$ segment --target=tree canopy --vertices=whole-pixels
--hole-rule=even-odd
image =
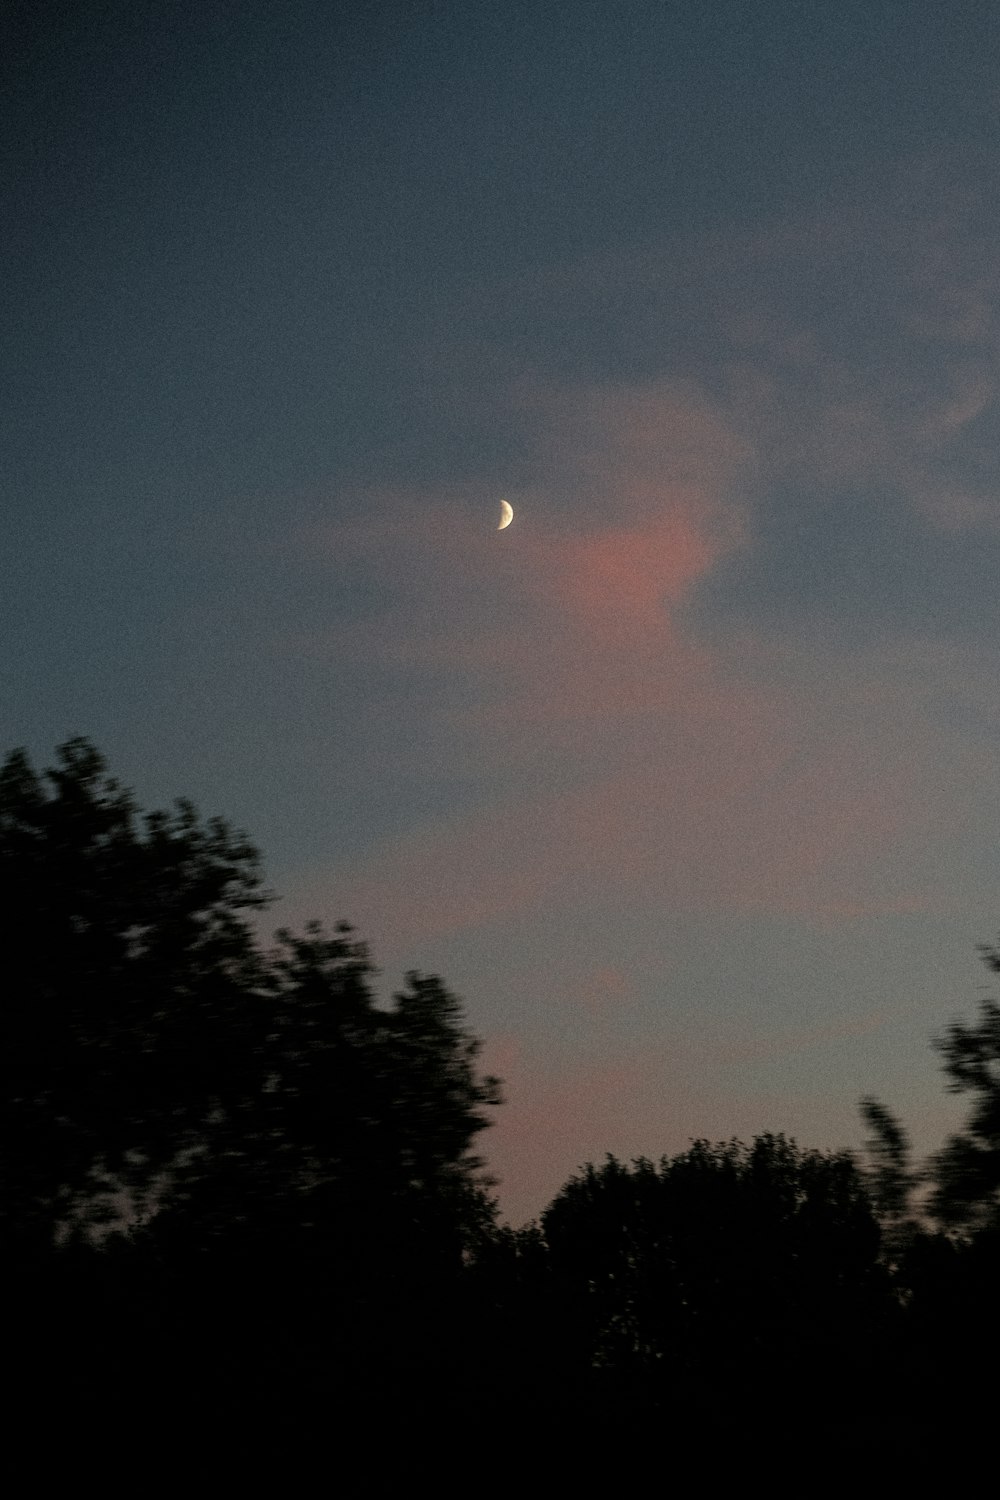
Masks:
[[[189,802],[142,816],[88,741],[74,738],[59,748],[56,765],[39,775],[19,750],[0,768],[0,929],[12,971],[0,1018],[0,1082],[7,1157],[3,1212],[8,1235],[43,1243],[75,1224],[109,1222],[124,1200],[171,1236],[197,1233],[205,1243],[237,1235],[278,1236],[309,1229],[335,1238],[377,1203],[413,1234],[473,1220],[485,1212],[481,1164],[470,1148],[500,1098],[498,1081],[477,1072],[478,1043],[464,1028],[460,1004],[439,979],[412,973],[388,1010],[376,1004],[369,953],[344,923],[330,936],[316,923],[300,936],[282,931],[272,952],[261,949],[248,918],[267,904],[257,851],[222,819],[201,820]]]
[[[681,1381],[716,1380],[730,1359],[751,1358],[755,1366],[785,1369],[802,1356],[803,1340],[830,1360],[845,1350],[881,1281],[878,1229],[861,1175],[849,1154],[806,1151],[781,1135],[763,1135],[750,1144],[697,1142],[678,1157],[624,1164],[611,1157],[570,1180],[543,1216],[542,1227],[555,1270],[577,1288],[580,1320],[588,1326],[592,1360],[610,1369],[665,1376]]]

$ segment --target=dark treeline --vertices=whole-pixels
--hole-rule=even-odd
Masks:
[[[974,1024],[954,1023],[939,1041],[948,1085],[969,1095],[968,1125],[927,1165],[912,1164],[904,1130],[880,1102],[864,1100],[869,1156],[804,1150],[778,1133],[747,1144],[697,1142],[676,1158],[588,1166],[568,1182],[535,1226],[502,1227],[475,1143],[501,1101],[499,1080],[483,1075],[459,1003],[438,978],[413,973],[387,1006],[377,1002],[368,952],[348,927],[279,933],[272,951],[256,941],[250,919],[268,902],[255,849],[220,820],[202,822],[188,803],[142,817],[88,742],[74,740],[42,775],[18,752],[0,770],[0,909],[7,971],[2,1002],[4,1326],[8,1368],[18,1387],[11,1425],[30,1450],[106,1467],[216,1460],[232,1472],[361,1448],[385,1465],[456,1452],[461,1433],[483,1454],[559,1435],[583,1462],[594,1440],[659,1442],[706,1461],[760,1442],[819,1457],[877,1448],[902,1455],[934,1433],[941,1444],[992,1394],[973,1374],[1000,1332],[1000,1005],[986,1000]],[[1000,951],[983,949],[984,961],[1000,972]]]

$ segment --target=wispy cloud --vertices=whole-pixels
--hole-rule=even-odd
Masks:
[[[853,495],[856,557],[877,589],[857,519],[869,507],[879,545],[891,546],[896,518],[885,497],[909,507],[909,530],[990,526],[999,510],[984,488],[976,430],[992,418],[995,281],[983,253],[974,207],[931,185],[905,219],[872,203],[791,218],[763,232],[716,238],[686,275],[718,282],[711,358],[686,346],[687,367],[652,379],[578,382],[520,374],[506,394],[530,441],[532,485],[509,490],[516,523],[500,536],[492,527],[496,496],[455,487],[371,492],[354,506],[363,519],[314,527],[305,544],[328,559],[333,580],[361,581],[362,606],[347,623],[288,645],[334,661],[352,657],[374,676],[390,672],[398,764],[416,742],[426,767],[472,787],[460,814],[410,817],[360,859],[328,872],[363,922],[412,934],[466,930],[602,891],[654,911],[727,909],[794,914],[822,925],[924,909],[938,901],[932,854],[936,828],[960,814],[961,786],[983,781],[981,753],[934,708],[945,692],[980,698],[976,663],[936,651],[933,618],[914,635],[913,612],[894,621],[888,591],[880,606],[881,633],[867,640],[824,639],[831,619],[849,627],[859,609],[851,571],[814,593],[802,543],[768,585],[787,594],[768,615],[758,568],[765,525],[773,552],[810,527],[816,510]],[[587,298],[619,276],[632,288],[682,281],[676,245],[669,254],[590,262],[548,286],[552,297]],[[745,609],[728,613],[723,589],[738,563]],[[951,210],[934,211],[936,189]]]
[[[722,423],[698,406],[693,424],[706,447],[713,484],[697,485],[689,432],[685,480],[655,493],[650,392],[641,391],[635,419],[623,392],[617,394],[599,457],[591,422],[584,512],[525,509],[518,531],[473,533],[458,506],[411,497],[389,504],[361,527],[328,534],[331,562],[359,555],[375,568],[380,605],[365,624],[332,634],[323,649],[403,666],[413,681],[412,716],[436,716],[441,745],[458,736],[466,759],[450,769],[477,778],[481,789],[465,813],[414,821],[326,878],[349,892],[351,912],[370,930],[392,929],[394,937],[450,933],[496,923],[539,908],[557,910],[599,891],[663,911],[738,909],[802,914],[823,924],[918,907],[929,898],[916,872],[891,863],[894,854],[919,842],[939,787],[932,739],[921,744],[919,722],[882,688],[881,667],[865,660],[736,637],[709,646],[684,626],[684,603],[721,560],[746,543],[744,513],[730,497],[743,462],[752,473],[755,455],[734,440],[720,465]],[[466,684],[459,701],[432,708],[420,693],[422,674],[445,670]],[[598,521],[591,517],[597,473],[612,498]],[[668,392],[669,425],[676,433],[682,408]],[[561,394],[560,421],[571,403]],[[630,433],[641,451],[633,463]],[[580,403],[593,415],[591,392]]]

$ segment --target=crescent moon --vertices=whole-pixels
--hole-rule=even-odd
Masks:
[[[501,517],[497,529],[502,530],[509,526],[513,518],[513,509],[509,503],[505,500],[501,500],[500,504],[501,510]]]

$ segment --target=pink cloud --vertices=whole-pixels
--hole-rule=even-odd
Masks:
[[[460,493],[373,495],[365,520],[312,534],[308,545],[373,569],[382,606],[370,619],[335,631],[309,649],[422,671],[447,670],[468,686],[462,701],[438,709],[440,736],[459,736],[471,770],[484,781],[479,805],[462,817],[422,819],[322,877],[338,905],[367,931],[407,938],[464,931],[596,898],[640,902],[647,910],[732,909],[798,914],[824,924],[916,908],[935,898],[898,854],[921,843],[928,823],[949,799],[939,774],[941,748],[905,696],[895,702],[883,661],[786,642],[734,639],[711,648],[686,634],[679,609],[722,559],[750,540],[745,499],[759,483],[766,458],[742,435],[741,386],[734,384],[727,407],[689,385],[662,383],[632,390],[519,388],[515,399],[531,406],[540,428],[537,490],[511,494],[516,525],[498,536],[488,507]],[[818,407],[787,451],[816,471],[818,412],[831,419],[824,450],[830,465],[886,463],[894,429],[885,411],[847,402]],[[948,422],[957,424],[983,394],[970,386]],[[405,729],[393,752],[406,763]]]
[[[997,275],[978,261],[969,217],[911,225],[913,245],[902,244],[893,212],[871,207],[789,220],[769,236],[707,248],[734,283],[719,293],[719,349],[711,391],[691,381],[561,387],[522,377],[510,396],[534,434],[530,487],[504,489],[517,514],[509,532],[494,532],[494,497],[455,489],[369,494],[363,520],[313,532],[308,547],[371,577],[372,614],[293,648],[392,669],[390,739],[393,770],[440,773],[412,744],[432,719],[437,743],[461,747],[443,773],[475,785],[461,814],[415,812],[362,854],[302,875],[298,906],[348,916],[383,949],[399,953],[458,934],[483,933],[486,953],[516,944],[522,922],[547,925],[560,948],[563,913],[637,914],[648,929],[679,913],[783,917],[820,929],[945,909],[964,834],[995,774],[992,742],[978,746],[944,721],[940,703],[964,700],[984,719],[992,710],[995,662],[899,639],[854,651],[788,632],[699,640],[685,627],[685,607],[724,560],[753,543],[753,499],[775,484],[803,496],[852,488],[905,495],[928,524],[956,529],[997,525],[997,502],[949,473],[948,460],[993,402]],[[704,1075],[874,1036],[886,1023],[882,1013],[756,1035],[745,1032],[634,1056],[614,1043],[614,1024],[633,996],[625,969],[580,961],[580,972],[545,973],[545,993],[566,1032],[546,1056],[513,1031],[491,1041],[484,1061],[505,1079],[512,1106],[482,1143],[497,1171],[534,1210],[588,1157],[683,1149],[689,1136],[738,1126],[731,1078]],[[927,342],[926,361],[871,361],[863,341],[815,318],[811,296],[794,305],[784,289],[838,275],[861,289],[885,267],[881,316],[894,337]],[[592,279],[604,292],[618,273],[662,287],[671,266],[604,262],[567,272],[573,297]],[[788,1119],[789,1096],[761,1096],[760,1128]],[[442,681],[462,689],[437,701],[421,686]],[[401,674],[414,700],[395,719]]]
[[[928,897],[906,885],[912,875],[896,869],[886,887],[886,864],[900,844],[917,837],[933,803],[927,791],[928,764],[901,735],[894,744],[876,730],[869,740],[848,733],[818,738],[798,765],[789,745],[799,726],[762,697],[732,689],[726,717],[710,683],[703,704],[691,693],[673,706],[681,727],[680,739],[658,753],[644,741],[613,772],[564,789],[549,784],[533,796],[526,788],[461,819],[416,829],[327,877],[350,900],[348,910],[364,929],[389,934],[395,943],[509,922],[529,912],[557,912],[585,901],[636,903],[651,912],[734,909],[811,916],[823,925],[874,914],[914,909]],[[569,763],[565,778],[575,780],[578,771]]]
[[[556,552],[553,585],[568,606],[598,632],[616,639],[636,631],[647,634],[664,628],[666,611],[685,596],[692,584],[709,571],[720,550],[689,516],[676,512],[640,529],[610,528],[596,534],[568,538]]]
[[[628,391],[588,388],[576,393],[522,388],[516,397],[548,420],[537,468],[552,477],[552,491],[507,492],[515,507],[515,525],[498,537],[487,501],[474,506],[463,495],[372,495],[364,520],[317,530],[305,540],[310,551],[325,550],[334,566],[367,565],[375,571],[384,606],[373,618],[332,629],[325,638],[286,642],[286,647],[341,658],[351,655],[420,669],[441,667],[502,677],[503,693],[479,693],[468,715],[487,734],[532,723],[646,710],[677,694],[679,677],[698,670],[698,652],[674,637],[673,614],[720,559],[746,542],[742,513],[730,494],[747,489],[754,457],[706,398],[689,387],[663,385]]]

